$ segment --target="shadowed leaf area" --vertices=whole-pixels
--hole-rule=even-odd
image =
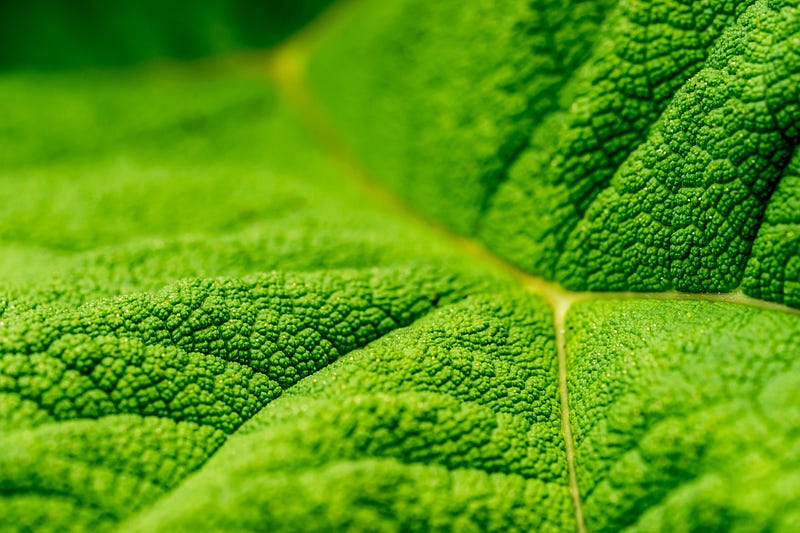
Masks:
[[[800,525],[800,207],[800,3],[793,1],[443,1],[343,2],[318,15],[331,2],[64,3],[39,0],[0,7],[0,451],[0,531],[797,531]]]

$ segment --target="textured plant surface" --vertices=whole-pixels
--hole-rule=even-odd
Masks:
[[[266,55],[186,64],[162,63],[111,70],[4,70],[0,79],[0,528],[4,531],[798,531],[800,526],[800,160],[800,4],[795,1],[395,0],[345,3]],[[226,7],[210,1],[183,22],[205,39],[227,23],[229,40],[201,40],[188,52],[165,37],[124,41],[100,56],[64,49],[49,62],[26,49],[0,57],[8,65],[124,63],[164,55],[189,55],[274,41],[324,3],[309,1],[288,10],[259,41]],[[148,19],[133,6],[119,17]]]

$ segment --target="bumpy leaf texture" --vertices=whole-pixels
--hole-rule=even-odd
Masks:
[[[188,42],[151,21],[167,15],[120,0],[114,24],[88,32],[85,21],[44,17],[60,5],[40,0],[19,18],[53,42],[4,48],[0,98],[0,531],[795,531],[800,529],[800,160],[800,4],[796,1],[614,1],[517,0],[345,2],[269,53],[182,64],[161,62],[103,71],[62,67],[127,63],[155,57],[184,57],[275,42],[327,2],[269,3],[275,15],[259,34],[247,3],[202,3],[181,21]],[[91,47],[117,24],[115,47]],[[91,2],[95,17],[113,10]]]

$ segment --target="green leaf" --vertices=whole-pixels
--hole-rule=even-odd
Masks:
[[[795,531],[800,526],[800,262],[799,247],[800,3],[787,0],[656,2],[443,1],[345,2],[267,54],[97,70],[41,71],[38,67],[124,64],[156,57],[184,57],[276,42],[325,2],[300,3],[253,34],[262,19],[236,16],[238,4],[202,3],[176,27],[139,5],[120,3],[110,26],[87,32],[86,21],[59,22],[20,7],[19,29],[30,25],[64,47],[10,48],[0,59],[17,70],[0,72],[0,529],[12,531],[340,531]],[[100,50],[90,44],[115,27],[113,45]],[[41,0],[41,14],[61,7]],[[92,3],[95,17],[112,9]]]

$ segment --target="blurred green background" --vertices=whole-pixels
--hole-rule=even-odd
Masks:
[[[0,69],[8,70],[33,69],[58,69],[79,67],[132,65],[156,58],[191,59],[230,51],[264,48],[279,42],[308,22],[334,0],[21,0],[0,2]]]

